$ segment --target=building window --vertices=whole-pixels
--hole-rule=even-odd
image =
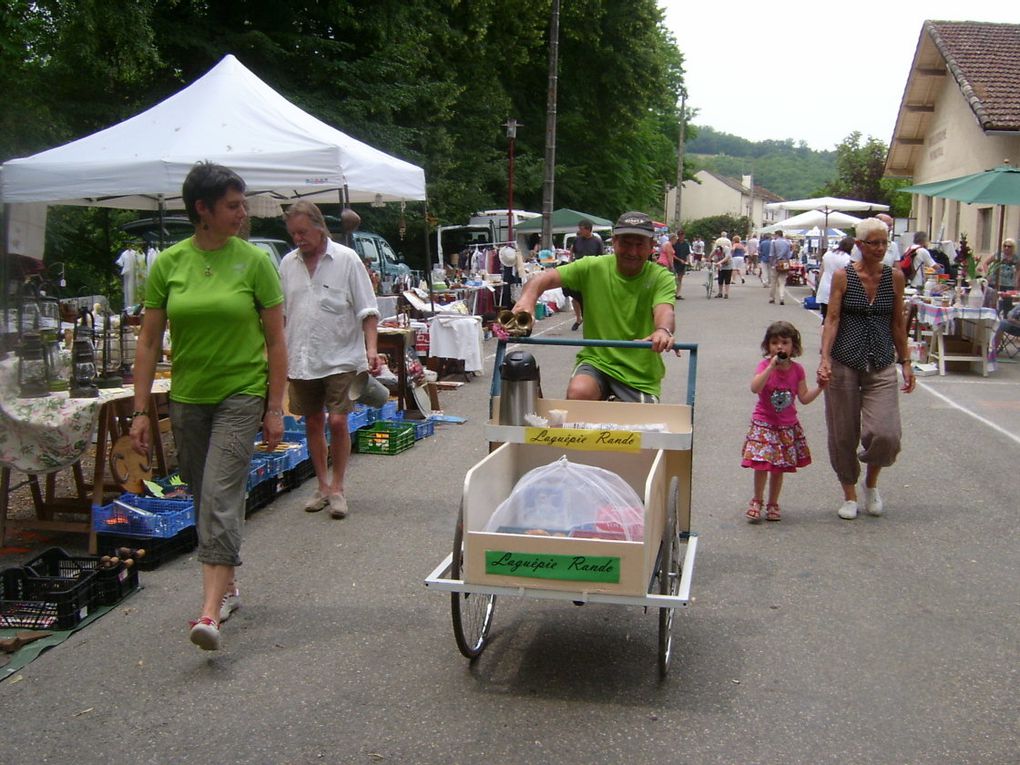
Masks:
[[[986,253],[992,250],[992,207],[978,209],[978,250]]]

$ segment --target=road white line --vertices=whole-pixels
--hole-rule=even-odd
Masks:
[[[928,384],[918,381],[917,387],[922,388],[931,394],[952,407],[966,414],[995,431],[1005,436],[1020,445],[1020,437],[1003,428],[994,422],[957,403],[948,397],[934,389]]]

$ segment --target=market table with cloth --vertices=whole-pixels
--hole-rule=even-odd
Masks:
[[[982,375],[988,376],[988,347],[990,338],[998,319],[997,311],[991,308],[958,306],[933,303],[921,297],[912,297],[911,304],[917,308],[917,322],[930,327],[932,331],[931,355],[937,362],[940,375],[945,375],[945,365],[947,361],[962,361],[981,364]]]
[[[132,386],[101,389],[97,398],[70,398],[68,392],[52,392],[43,398],[18,398],[18,359],[8,358],[0,362],[0,545],[4,540],[7,526],[90,533],[90,549],[95,550],[95,539],[91,526],[91,507],[104,503],[107,444],[123,434],[133,403],[134,391]],[[27,473],[37,516],[32,519],[7,519],[12,469]],[[61,498],[53,497],[56,473],[67,468],[73,469],[77,496]],[[165,472],[166,466],[159,436],[157,409],[161,396],[153,395],[149,410],[158,467]],[[80,460],[94,444],[95,454],[93,479],[90,494],[84,482]],[[167,394],[170,386],[169,379],[156,379],[153,384],[153,394]],[[85,515],[84,520],[60,521],[53,518],[55,512]],[[46,477],[46,495],[39,489],[38,478],[41,474]]]

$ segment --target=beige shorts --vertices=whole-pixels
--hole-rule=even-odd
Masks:
[[[291,413],[302,416],[314,415],[325,410],[332,414],[343,414],[352,411],[355,402],[349,398],[348,392],[358,373],[354,372],[345,372],[313,380],[289,379],[289,409]]]

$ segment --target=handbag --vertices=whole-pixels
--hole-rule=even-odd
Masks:
[[[790,261],[785,259],[783,260],[778,260],[775,265],[776,270],[779,272],[787,272],[790,267]]]

